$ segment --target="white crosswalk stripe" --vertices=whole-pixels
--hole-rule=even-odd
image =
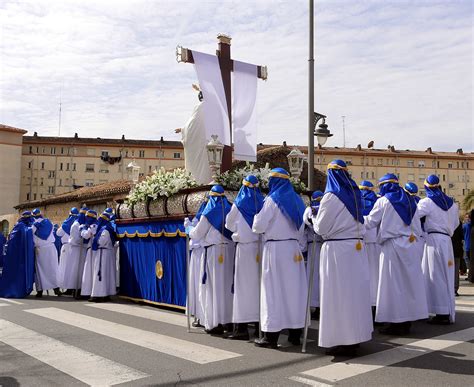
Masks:
[[[46,318],[92,332],[163,353],[183,359],[200,364],[204,364],[233,358],[241,356],[240,354],[172,337],[131,327],[105,320],[96,318],[81,314],[52,307],[50,308],[45,308],[26,310],[27,312]]]
[[[75,347],[5,320],[0,320],[0,341],[76,379],[93,386],[105,386],[119,384],[151,376],[147,374]]]
[[[17,301],[12,299],[4,298],[0,298],[0,301],[8,302],[9,303],[19,305],[24,305],[24,303],[22,302]]]
[[[311,379],[305,378],[298,376],[293,376],[289,378],[290,380],[295,381],[302,384],[317,387],[328,387],[333,385],[319,382]]]
[[[187,327],[186,315],[174,313],[150,309],[150,308],[142,306],[137,306],[122,304],[106,303],[108,304],[88,304],[86,305],[95,308],[119,313],[133,316],[138,317],[144,318],[155,321],[162,322],[182,327]]]
[[[0,307],[6,306],[10,306],[10,304],[2,303],[0,303]]]
[[[361,357],[342,363],[337,363],[309,370],[302,373],[303,375],[312,377],[329,382],[335,383],[345,379],[349,378],[369,372],[404,361],[436,351],[444,350],[449,347],[469,341],[474,340],[474,328],[470,328],[427,339],[421,340],[409,344]]]

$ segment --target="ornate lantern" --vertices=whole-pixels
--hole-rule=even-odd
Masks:
[[[287,156],[288,159],[290,172],[292,176],[298,179],[302,173],[304,161],[306,160],[306,156],[299,149],[295,147]]]
[[[127,167],[127,169],[129,176],[129,180],[130,180],[135,184],[137,184],[139,180],[140,165],[139,167],[138,163],[137,165],[134,159],[129,163]]]
[[[211,135],[211,141],[206,145],[209,165],[212,173],[212,177],[213,181],[209,183],[214,184],[221,167],[223,154],[224,145],[219,141],[217,135]]]

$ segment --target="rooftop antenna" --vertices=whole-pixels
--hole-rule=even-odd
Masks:
[[[59,105],[59,114],[58,121],[59,119],[58,126],[58,137],[60,137],[61,133],[61,125],[62,107],[62,83],[60,87]]]
[[[345,117],[347,117],[343,115],[342,117],[342,121],[343,135],[343,145],[344,149],[346,147],[346,143],[345,128]]]

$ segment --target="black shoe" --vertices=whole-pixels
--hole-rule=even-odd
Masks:
[[[88,302],[93,302],[97,303],[101,302],[101,299],[98,297],[90,297],[88,300]]]
[[[435,315],[434,317],[430,318],[427,322],[428,324],[435,325],[448,325],[452,324],[450,322],[449,315]]]
[[[391,323],[386,327],[379,329],[379,332],[382,334],[388,335],[403,336],[409,334],[411,323],[407,322],[403,322],[405,323]]]
[[[43,291],[42,290],[38,290],[36,295],[34,296],[37,298],[42,298],[43,294]]]
[[[278,344],[277,343],[268,341],[264,336],[262,339],[256,339],[254,342],[255,346],[265,348],[276,349],[278,348]]]
[[[74,294],[75,290],[73,289],[66,289],[66,291],[62,293],[63,295],[72,296]]]
[[[357,355],[357,349],[359,348],[359,344],[356,344],[352,345],[343,345],[330,348],[326,351],[326,355],[332,356],[336,356],[353,357]]]
[[[226,336],[225,338],[231,340],[236,340],[249,341],[250,337],[248,332],[233,332],[233,333]]]
[[[460,296],[458,292],[456,290],[455,295],[455,297],[459,297]]]
[[[320,309],[318,306],[311,314],[311,320],[319,320],[320,314]]]
[[[208,334],[213,335],[223,335],[224,333],[224,328],[223,326],[219,324],[218,326],[208,330],[206,328],[205,332]]]
[[[81,298],[81,289],[77,289],[75,290],[74,291],[74,297],[76,300],[80,300]]]
[[[200,324],[200,320],[196,320],[194,321],[193,321],[191,325],[196,328],[200,328],[204,326]]]
[[[53,289],[55,295],[59,297],[63,294],[61,292],[59,288],[59,287]]]

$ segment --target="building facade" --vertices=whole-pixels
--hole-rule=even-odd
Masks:
[[[59,194],[69,192],[79,187],[88,187],[113,181],[126,179],[130,176],[126,166],[134,160],[140,167],[140,176],[147,175],[160,168],[171,169],[184,166],[184,153],[182,143],[178,141],[153,140],[127,140],[123,135],[121,139],[81,138],[77,134],[73,137],[48,137],[38,136],[36,132],[33,136],[24,136],[21,159],[21,177],[20,200],[15,203],[41,200]]]

